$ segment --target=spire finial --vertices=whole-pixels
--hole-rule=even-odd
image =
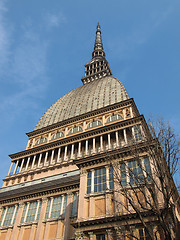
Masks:
[[[98,21],[97,25],[96,36],[95,42],[94,49],[92,56],[94,57],[98,55],[99,55],[98,52],[98,50],[100,50],[104,52],[103,50],[103,46],[101,36],[101,29]],[[105,57],[105,52],[104,55]]]
[[[98,21],[97,26],[96,33],[96,37],[94,46],[94,50],[92,54],[92,58],[90,62],[89,62],[85,65],[86,69],[85,72],[85,76],[81,79],[84,85],[98,79],[102,78],[102,80],[105,76],[109,76],[113,74],[112,73],[109,64],[106,59],[105,57],[105,53],[103,49],[103,46],[101,38],[101,29]]]

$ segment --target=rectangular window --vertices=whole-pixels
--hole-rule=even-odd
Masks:
[[[58,218],[60,215],[62,200],[62,196],[57,196],[59,197],[55,197],[53,200],[52,208],[51,213],[50,219],[51,218]]]
[[[142,137],[140,125],[136,125],[135,127],[134,125],[134,129],[135,139],[137,141],[141,141],[142,139]]]
[[[21,223],[27,222],[25,223],[30,223],[34,221],[38,221],[39,219],[40,212],[42,203],[41,201],[33,201],[35,202],[26,203],[24,207],[22,216],[21,221]]]
[[[96,240],[105,240],[105,235],[103,234],[100,234],[96,235]]]
[[[126,186],[127,183],[126,178],[126,167],[125,163],[122,163],[120,167],[121,173],[121,182],[122,186]]]
[[[113,168],[114,167],[110,166],[109,171],[109,181],[110,189],[114,189],[114,185],[113,172]]]
[[[132,185],[141,183],[143,180],[143,174],[142,169],[139,162],[137,161],[132,161],[128,162],[128,167],[130,180],[130,184]]]
[[[0,222],[0,226],[6,226],[13,225],[15,221],[18,209],[18,205],[17,207],[15,206],[11,206],[7,208],[2,209],[4,210],[3,211]]]
[[[152,180],[151,171],[149,160],[149,159],[147,156],[144,160],[145,171],[146,171],[148,181],[151,181]]]
[[[78,206],[78,197],[79,197],[77,193],[75,193],[73,197],[73,201],[72,212],[72,216],[77,216]]]
[[[26,222],[33,222],[34,221],[37,208],[37,201],[33,202],[32,201],[29,205],[29,208],[27,213]]]
[[[7,210],[3,225],[3,226],[7,226],[11,225],[11,222],[15,208],[15,206],[8,207],[8,210]]]
[[[48,201],[47,205],[45,218],[47,219],[50,218],[59,218],[61,216],[65,216],[66,207],[67,203],[67,195],[64,196],[60,195],[62,196],[58,196],[53,198],[49,198]]]
[[[94,177],[94,192],[101,192],[106,190],[106,169],[104,168],[99,169],[95,170]]]
[[[141,229],[139,229],[139,239],[142,240],[149,240],[150,238],[148,236],[147,231],[143,228]]]
[[[113,169],[111,165],[109,168],[109,173],[105,171],[108,171],[108,168],[104,168],[96,169],[94,172],[94,191],[95,193],[100,192],[102,192],[106,190],[108,185],[107,186],[107,181],[109,181],[109,186],[110,189],[114,189]],[[91,186],[92,172],[90,171],[88,172],[87,181],[87,194],[91,193]],[[107,178],[107,173],[109,176],[109,180]]]
[[[91,193],[91,171],[88,172],[87,181],[87,194]]]

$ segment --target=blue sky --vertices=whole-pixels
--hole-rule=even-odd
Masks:
[[[122,81],[130,97],[134,98],[140,112],[147,118],[151,115],[162,116],[171,122],[177,134],[180,134],[180,112],[179,108],[180,98],[179,90],[180,86],[180,0],[174,0],[135,0],[114,0],[110,1],[102,0],[93,0],[89,1],[79,0],[37,0],[26,1],[22,0],[11,1],[1,0],[0,5],[0,124],[0,161],[1,165],[0,172],[1,179],[6,176],[10,163],[8,155],[25,149],[28,139],[25,133],[32,131],[43,113],[59,98],[69,91],[81,85],[81,78],[84,74],[84,64],[90,60],[93,49],[97,22],[100,22],[104,47],[113,75]]]

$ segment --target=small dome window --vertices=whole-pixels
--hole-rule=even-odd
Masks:
[[[35,145],[40,145],[38,144],[46,143],[47,142],[47,138],[45,137],[41,137],[40,139],[36,141]]]
[[[87,129],[95,127],[102,125],[101,121],[97,120],[93,121],[92,122],[88,124]]]
[[[71,134],[83,131],[82,127],[80,126],[76,126],[70,130],[68,134]]]
[[[58,138],[64,137],[64,133],[62,132],[58,132],[56,133],[55,133],[51,139],[52,140],[54,140]]]
[[[114,121],[123,119],[123,117],[119,114],[114,114],[116,115],[112,115],[107,119],[107,123]]]

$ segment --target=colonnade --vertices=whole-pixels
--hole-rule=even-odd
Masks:
[[[10,168],[8,172],[8,176],[27,171],[39,168],[45,167],[67,161],[100,153],[106,151],[108,151],[128,145],[143,139],[143,133],[141,125],[137,125],[140,126],[140,132],[138,137],[135,133],[134,126],[126,128],[109,133],[104,134],[96,137],[94,137],[64,146],[33,155],[14,161],[12,161]],[[13,167],[14,164],[14,169]]]

